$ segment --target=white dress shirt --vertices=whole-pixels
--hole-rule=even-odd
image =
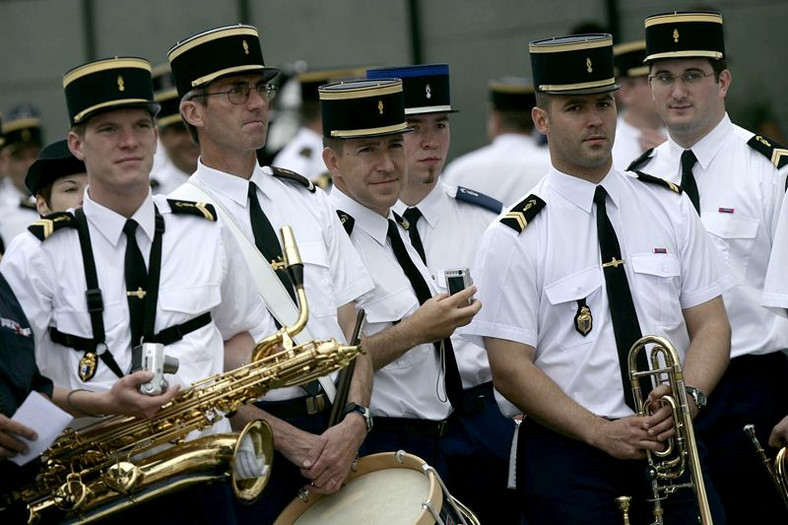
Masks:
[[[754,134],[733,124],[726,114],[718,125],[691,148],[698,160],[693,169],[700,197],[701,220],[718,250],[717,258],[727,267],[736,284],[722,295],[732,330],[731,345],[731,357],[753,354],[765,354],[788,347],[788,321],[761,306],[763,288],[784,194],[787,168],[778,171],[768,158],[746,144]],[[654,150],[654,158],[640,169],[645,172],[680,183],[682,147],[670,139]]]
[[[155,180],[158,184],[154,190],[154,194],[168,195],[183,184],[188,181],[190,174],[183,172],[168,158],[166,162],[162,162],[158,168],[151,172],[151,180]]]
[[[373,335],[410,316],[421,306],[410,282],[397,261],[387,236],[388,223],[387,219],[358,203],[335,188],[329,197],[335,208],[353,217],[354,226],[350,237],[365,265],[371,272],[375,287],[358,299],[357,306],[366,310],[365,335]],[[376,416],[414,418],[432,420],[444,420],[452,410],[446,396],[440,357],[432,342],[413,347],[397,359],[375,372],[370,410]],[[407,240],[407,233],[398,227],[409,255],[424,278],[434,296],[436,291],[428,270],[423,264],[418,254]]]
[[[444,183],[448,185],[468,187],[497,199],[508,206],[517,202],[546,174],[551,165],[548,148],[537,145],[533,137],[523,134],[506,133],[498,136],[488,145],[459,157],[448,165],[441,176]]]
[[[372,288],[373,283],[324,192],[318,188],[313,193],[291,181],[285,181],[271,175],[270,168],[256,165],[250,180],[257,185],[257,196],[261,207],[278,235],[281,226],[291,226],[304,266],[304,286],[308,301],[309,311],[308,329],[313,336],[322,339],[334,338],[340,341],[346,340],[337,321],[337,308],[352,302]],[[251,225],[248,194],[248,180],[210,168],[198,160],[198,168],[191,178],[212,193],[231,213],[247,238],[254,244],[254,237]],[[304,396],[301,387],[290,387],[269,392],[265,399],[272,401]],[[177,198],[177,190],[170,195]]]
[[[211,313],[211,322],[165,347],[166,354],[180,359],[177,374],[167,377],[170,383],[185,386],[223,372],[223,341],[241,332],[264,333],[273,330],[274,325],[259,296],[250,285],[252,277],[242,260],[236,256],[237,248],[231,234],[216,223],[199,217],[173,214],[165,198],[149,196],[131,218],[138,222],[136,239],[147,265],[154,234],[154,202],[164,219],[160,283],[155,322],[155,332],[189,321],[206,312]],[[85,297],[87,287],[77,228],[66,228],[42,242],[28,231],[14,241],[0,264],[3,274],[11,285],[30,322],[36,340],[36,359],[42,374],[52,379],[56,386],[71,389],[109,390],[119,378],[99,359],[94,378],[84,383],[77,374],[78,364],[84,353],[52,342],[48,333],[51,326],[62,332],[89,339],[94,336]],[[124,275],[124,260],[127,241],[123,229],[126,218],[90,199],[89,192],[85,196],[83,208],[88,222],[98,281],[103,296],[106,343],[122,372],[131,369],[130,320]],[[220,427],[225,430],[230,426],[224,421]]]
[[[0,236],[3,240],[7,248],[15,237],[26,230],[29,225],[39,219],[39,215],[34,205],[35,201],[26,193],[20,192],[9,180],[0,191]],[[23,202],[27,204],[23,206]]]
[[[633,414],[625,403],[619,361],[610,313],[597,233],[593,183],[553,170],[531,192],[547,203],[520,233],[499,221],[491,225],[481,241],[476,264],[476,279],[483,308],[463,333],[473,336],[486,336],[530,345],[536,349],[535,364],[577,403],[601,417],[617,418]],[[617,235],[642,334],[667,337],[683,357],[690,342],[681,310],[701,304],[721,294],[722,281],[713,258],[714,251],[689,200],[659,185],[646,183],[611,169],[601,184],[608,192],[607,213]],[[591,331],[584,337],[574,326],[580,300],[585,300],[593,318]]]
[[[422,215],[416,225],[425,250],[427,266],[431,274],[435,288],[440,293],[448,293],[445,276],[446,269],[469,268],[474,276],[473,265],[481,236],[497,215],[486,208],[456,199],[457,188],[438,183],[426,197],[416,205]],[[456,333],[451,338],[464,388],[468,389],[490,381],[492,377],[485,349],[462,338]],[[403,215],[408,206],[398,200],[393,209],[398,215]],[[409,234],[402,235],[409,240]]]

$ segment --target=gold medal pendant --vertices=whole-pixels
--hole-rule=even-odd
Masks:
[[[585,299],[577,300],[578,306],[577,312],[574,318],[575,329],[584,337],[588,335],[592,329],[593,325],[593,320],[590,308],[586,303]]]
[[[93,378],[95,374],[97,366],[96,352],[86,352],[79,362],[78,369],[78,374],[82,381],[86,382]]]

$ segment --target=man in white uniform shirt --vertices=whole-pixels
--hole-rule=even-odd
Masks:
[[[173,196],[200,188],[220,209],[220,220],[235,228],[239,243],[245,243],[265,257],[258,264],[272,263],[282,253],[276,233],[283,225],[291,225],[304,265],[304,284],[310,312],[306,328],[313,338],[344,340],[352,334],[355,317],[354,301],[372,288],[373,284],[324,193],[301,175],[285,170],[258,166],[256,152],[266,143],[269,103],[276,89],[270,82],[279,70],[265,67],[257,30],[252,26],[236,25],[209,30],[183,40],[171,48],[168,55],[181,101],[180,112],[201,150],[197,171]],[[311,490],[330,494],[341,488],[368,430],[369,420],[357,411],[369,406],[372,372],[369,357],[363,354],[357,359],[343,420],[329,429],[328,421],[331,405],[327,388],[333,388],[334,374],[304,386],[273,390],[260,402],[241,408],[233,421],[241,426],[251,419],[265,418],[274,430],[277,466],[266,488],[266,496],[252,505],[237,506],[239,522],[271,522],[305,485]],[[293,290],[291,281],[281,273],[269,272],[275,286],[283,287],[289,295]],[[265,288],[261,292],[275,317],[282,319],[267,298]]]
[[[644,40],[616,45],[613,49],[616,78],[621,86],[616,95],[618,115],[615,140],[612,153],[615,166],[619,171],[623,171],[646,150],[657,146],[666,140],[666,132],[660,115],[652,98],[648,77],[648,66],[643,64],[646,54],[646,44]]]
[[[429,270],[437,290],[447,292],[446,269],[472,268],[480,236],[501,211],[501,202],[468,188],[447,186],[441,183],[441,173],[450,145],[450,129],[449,114],[453,112],[450,97],[449,68],[445,63],[413,66],[368,69],[366,77],[372,79],[395,78],[402,79],[407,123],[414,130],[404,135],[408,181],[392,211],[404,218],[410,240]],[[514,503],[515,494],[506,488],[508,459],[515,422],[502,415],[495,402],[491,374],[485,350],[455,335],[451,339],[463,385],[462,407],[455,407],[449,419],[447,434],[441,441],[449,468],[452,494],[471,508],[482,522],[499,521],[512,524],[518,521],[519,511]]]
[[[786,186],[787,161],[779,145],[733,124],[725,110],[725,98],[733,80],[725,61],[722,15],[712,12],[681,12],[650,16],[646,20],[647,54],[653,97],[669,131],[669,140],[637,161],[634,168],[679,183],[692,201],[714,245],[718,248],[717,259],[726,266],[734,281],[723,297],[732,329],[730,365],[709,403],[709,410],[697,420],[697,432],[709,448],[709,471],[719,491],[730,523],[768,522],[778,515],[788,522],[788,512],[777,497],[742,428],[753,423],[761,443],[766,443],[771,429],[788,411],[784,386],[788,371],[788,358],[782,351],[788,347],[788,321],[760,305],[770,254],[774,253],[775,232]]]
[[[515,203],[533,187],[547,172],[550,166],[548,150],[536,138],[530,113],[535,103],[533,87],[527,79],[515,77],[506,77],[489,81],[490,112],[488,119],[488,134],[492,143],[479,149],[460,156],[449,164],[442,176],[444,184],[468,187],[497,199],[507,206]]]
[[[194,202],[169,200],[151,195],[149,177],[157,135],[153,118],[159,106],[153,102],[149,62],[142,59],[118,57],[88,63],[68,71],[63,79],[72,127],[68,135],[69,148],[86,166],[89,180],[82,207],[73,213],[59,212],[40,220],[12,243],[0,266],[23,307],[36,339],[36,358],[42,374],[52,379],[56,387],[70,392],[66,400],[70,405],[79,400],[71,395],[84,389],[105,391],[128,385],[127,404],[134,408],[145,396],[134,390],[141,383],[139,374],[125,376],[132,367],[132,348],[144,342],[162,343],[167,354],[180,360],[179,370],[168,378],[171,385],[185,386],[223,372],[225,358],[224,345],[234,346],[241,355],[252,351],[254,340],[275,329],[258,295],[250,288],[251,274],[234,253],[238,250],[231,235],[217,224],[214,208]],[[214,486],[196,487],[156,502],[130,510],[135,520],[147,516],[157,522],[213,520],[218,523],[234,523],[231,493],[226,482]],[[229,431],[229,423],[224,418],[204,433]],[[164,404],[172,394],[149,398]]]
[[[4,121],[2,134],[4,139],[0,145],[0,171],[4,176],[5,182],[0,188],[0,236],[8,247],[14,237],[21,233],[32,223],[38,219],[35,201],[30,195],[24,181],[29,168],[37,158],[43,144],[41,121],[38,117],[25,112],[17,115],[9,114]]]
[[[413,247],[403,239],[406,234],[397,224],[391,210],[406,182],[406,161],[402,134],[407,131],[401,80],[360,80],[326,85],[320,88],[324,143],[323,157],[335,183],[330,197],[353,243],[373,277],[375,288],[358,299],[357,306],[366,309],[367,322],[362,343],[371,356],[375,370],[375,381],[370,408],[374,417],[374,426],[362,449],[367,454],[402,449],[420,457],[438,470],[441,476],[448,475],[440,440],[445,434],[452,405],[461,402],[462,386],[449,337],[456,327],[467,323],[481,306],[477,301],[469,302],[475,287],[449,297],[437,293],[428,270]]]
[[[722,282],[713,260],[713,250],[688,199],[664,181],[649,176],[638,179],[614,170],[610,152],[616,127],[611,36],[595,34],[538,40],[530,44],[532,68],[538,99],[532,115],[537,128],[547,135],[553,168],[525,199],[513,207],[485,233],[478,251],[476,280],[484,308],[465,332],[485,339],[496,388],[527,414],[518,438],[518,489],[529,524],[598,522],[611,524],[621,520],[614,498],[631,495],[633,522],[644,522],[650,513],[651,483],[646,477],[645,450],[659,451],[675,428],[665,405],[646,416],[637,415],[628,369],[628,349],[643,335],[659,335],[671,341],[682,358],[685,383],[692,389],[711,390],[723,372],[728,359],[729,330],[720,295]],[[693,491],[684,488],[664,500],[665,521],[689,522],[697,517]],[[706,483],[715,519],[722,519],[712,486]],[[669,389],[661,385],[647,396],[655,401]],[[694,415],[699,409],[691,401],[689,408]],[[639,370],[649,368],[638,360]]]

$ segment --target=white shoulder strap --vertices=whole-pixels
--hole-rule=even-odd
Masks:
[[[190,179],[187,184],[183,185],[172,194],[180,198],[209,203],[216,208],[224,226],[228,227],[236,239],[245,260],[251,272],[259,292],[265,303],[268,310],[282,326],[289,326],[295,323],[299,315],[299,311],[270,264],[251,241],[244,234],[234,216],[212,193],[209,189],[199,182]],[[333,403],[336,393],[336,388],[329,376],[319,378],[320,383],[328,398]],[[304,329],[293,338],[299,344],[315,339],[305,326]]]

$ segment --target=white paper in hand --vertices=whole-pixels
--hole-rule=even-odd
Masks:
[[[8,459],[21,466],[34,459],[46,450],[71,422],[73,417],[58,407],[42,394],[34,391],[30,393],[26,399],[18,409],[12,419],[37,432],[37,438],[34,442],[20,436],[16,437],[26,443],[29,449],[27,454],[20,454]]]

